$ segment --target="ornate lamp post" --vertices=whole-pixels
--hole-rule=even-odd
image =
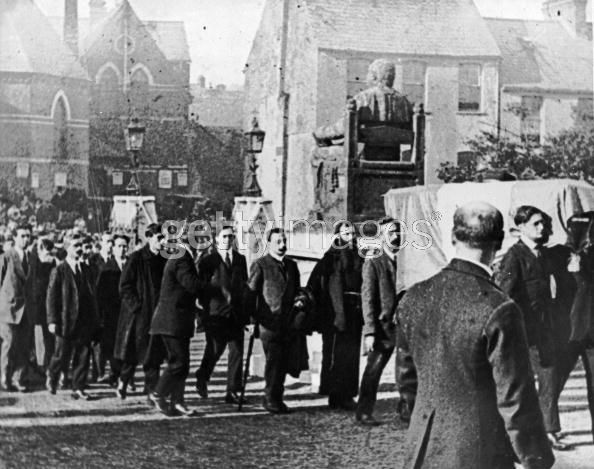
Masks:
[[[257,174],[256,172],[258,167],[257,160],[257,154],[262,152],[265,136],[265,132],[259,128],[258,122],[256,117],[254,117],[252,123],[252,130],[245,132],[246,140],[246,150],[249,155],[250,160],[248,164],[249,174],[249,183],[244,191],[244,196],[261,197],[262,195],[262,191],[257,180]]]
[[[145,126],[140,123],[138,118],[134,116],[126,128],[125,132],[126,148],[129,153],[132,169],[132,173],[129,184],[126,188],[126,191],[134,195],[140,195],[140,188],[138,180],[138,168],[139,164],[138,159],[138,155],[143,145],[144,137],[146,130]]]

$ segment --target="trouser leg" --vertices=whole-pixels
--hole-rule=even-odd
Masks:
[[[373,411],[377,397],[377,393],[382,373],[393,352],[394,348],[390,347],[369,352],[366,367],[362,376],[357,407],[357,413],[371,415]]]
[[[320,376],[319,394],[324,395],[329,395],[330,373],[330,366],[332,362],[334,339],[334,331],[322,333],[322,358]]]
[[[61,337],[55,337],[55,348],[48,367],[48,376],[53,384],[56,385],[60,378],[60,374],[68,367],[72,353],[73,348],[72,343],[69,339],[65,339]]]
[[[268,402],[274,405],[279,405],[283,402],[284,384],[287,372],[287,347],[285,342],[279,339],[262,338],[262,343],[266,358],[265,369],[265,395]]]
[[[205,333],[206,337],[206,344],[200,367],[196,372],[196,377],[205,382],[209,381],[216,364],[223,353],[227,344],[226,339],[220,334],[210,331],[207,329]]]
[[[160,378],[156,388],[156,393],[164,397],[170,395],[173,403],[184,403],[184,395],[185,381],[189,372],[189,338],[179,338],[167,336],[162,336],[162,340],[167,354],[167,366]]]
[[[538,351],[535,347],[531,347],[530,354],[533,370],[536,374],[538,383],[538,395],[540,408],[543,415],[545,430],[549,433],[555,433],[560,431],[560,423],[558,405],[558,395],[557,391],[559,387],[558,382],[558,367],[554,363],[547,367],[541,366]]]
[[[583,349],[581,356],[583,364],[585,370],[587,390],[587,395],[588,401],[591,420],[591,426],[593,438],[594,440],[594,348]]]
[[[79,390],[84,390],[86,386],[86,382],[89,369],[91,349],[91,344],[86,341],[77,341],[74,345],[74,351],[72,363],[73,367],[73,373],[72,388],[74,391]]]
[[[242,386],[242,369],[244,345],[244,336],[243,331],[241,333],[237,334],[229,340],[228,345],[229,352],[228,355],[227,380],[227,392],[233,392],[237,393],[241,392]]]
[[[43,366],[47,369],[49,365],[52,356],[54,352],[55,344],[55,336],[49,332],[48,328],[45,323],[42,327],[42,332],[45,352],[44,353],[43,362]]]
[[[166,352],[161,336],[150,336],[143,362],[143,368],[145,376],[145,381],[144,386],[147,393],[154,392],[158,382],[159,381],[160,367],[166,356]]]
[[[0,323],[0,340],[2,341],[0,349],[0,376],[3,385],[10,385],[12,378],[12,371],[10,370],[11,356],[10,358],[12,352],[14,339],[13,331],[10,324]]]
[[[339,401],[350,399],[356,396],[358,392],[359,369],[361,341],[361,336],[359,331],[349,331],[343,332],[335,331],[332,337],[332,341],[331,360],[329,366],[329,376],[328,389],[330,397]]]

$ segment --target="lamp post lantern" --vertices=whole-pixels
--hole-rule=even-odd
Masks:
[[[249,174],[249,183],[243,195],[257,197],[261,197],[262,191],[257,180],[257,171],[258,167],[257,160],[257,154],[262,152],[265,136],[265,132],[259,128],[259,125],[256,117],[254,117],[252,123],[252,130],[245,132],[246,142],[246,150],[249,155],[250,160],[248,164]]]
[[[140,195],[140,189],[138,179],[138,168],[139,164],[138,155],[144,143],[144,136],[146,132],[145,126],[140,123],[138,117],[133,117],[125,130],[125,134],[126,148],[129,153],[132,169],[132,174],[128,185],[125,190],[131,194]]]

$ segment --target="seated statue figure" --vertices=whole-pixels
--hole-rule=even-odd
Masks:
[[[413,108],[409,101],[401,94],[393,88],[395,77],[395,64],[387,59],[376,59],[369,67],[367,79],[370,87],[358,93],[354,98],[356,105],[359,125],[371,127],[375,125],[388,125],[408,130],[412,130]],[[344,119],[341,119],[334,124],[318,128],[313,134],[318,146],[331,146],[333,140],[344,138]]]

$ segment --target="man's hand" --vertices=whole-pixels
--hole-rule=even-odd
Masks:
[[[373,335],[369,335],[364,337],[364,345],[365,353],[367,354],[374,350],[374,342],[375,340]]]
[[[56,324],[53,323],[48,325],[48,330],[51,334],[55,335],[56,333],[57,328]]]
[[[249,324],[245,326],[245,329],[248,334],[248,335],[252,335],[254,333],[255,325],[253,324]]]

